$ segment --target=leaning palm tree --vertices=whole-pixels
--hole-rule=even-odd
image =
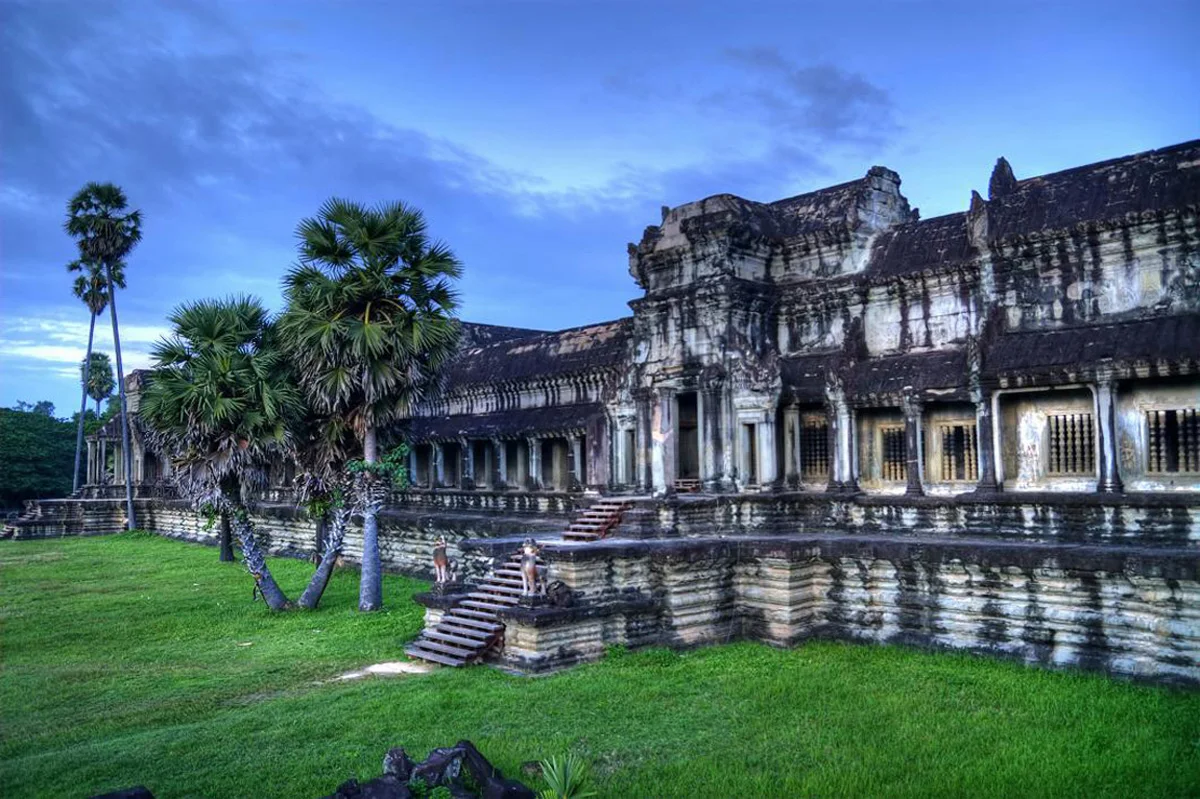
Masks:
[[[104,273],[113,334],[121,417],[123,465],[125,478],[127,527],[132,530],[136,525],[133,502],[132,465],[127,407],[117,315],[115,291],[120,274],[120,286],[124,287],[123,260],[141,240],[141,214],[139,210],[127,211],[128,201],[122,190],[113,184],[91,182],[73,196],[67,206],[66,232],[76,239],[83,260],[98,265]]]
[[[93,362],[92,351],[96,318],[108,305],[108,283],[105,269],[96,261],[76,260],[67,265],[68,272],[79,273],[73,283],[73,294],[88,307],[90,314],[89,332],[86,356],[83,364],[81,409],[78,423],[73,478],[73,493],[78,493],[81,455],[84,431],[84,419],[87,399],[91,392],[91,381],[90,368]],[[125,288],[123,263],[118,262],[113,271],[113,282],[116,287]],[[108,381],[112,382],[110,366]]]
[[[98,418],[101,411],[101,402],[109,398],[115,389],[115,382],[112,364],[108,354],[103,352],[92,352],[81,366],[84,377],[87,395],[96,403],[96,414]]]
[[[240,298],[219,301],[205,300],[179,306],[168,318],[174,328],[173,335],[153,346],[153,366],[141,404],[141,414],[148,427],[150,442],[171,460],[173,477],[182,495],[199,508],[222,519],[222,531],[235,528],[246,564],[269,607],[276,611],[292,605],[275,582],[255,539],[248,511],[257,492],[266,486],[266,470],[272,458],[287,457],[291,450],[291,430],[303,409],[301,393],[293,382],[266,310],[256,299]]]
[[[443,367],[457,350],[459,327],[453,314],[458,300],[451,282],[461,274],[461,264],[446,245],[430,241],[422,212],[399,203],[369,207],[333,198],[323,205],[317,217],[303,220],[298,227],[299,263],[285,278],[286,308],[279,327],[310,404],[318,412],[343,417],[354,431],[361,446],[364,479],[356,502],[362,512],[363,548],[359,608],[367,612],[383,606],[377,515],[386,497],[387,481],[371,479],[385,471],[379,464],[379,435],[393,421],[410,413],[413,406],[436,387]]]

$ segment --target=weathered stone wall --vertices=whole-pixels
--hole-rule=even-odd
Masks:
[[[507,622],[505,649],[493,659],[500,666],[526,672],[542,671],[601,657],[605,647],[613,644],[690,646],[746,638],[787,646],[814,637],[970,650],[1048,666],[1069,666],[1170,683],[1200,683],[1200,552],[1125,548],[806,536],[781,538],[662,540],[544,548],[552,579],[560,579],[576,589],[577,607],[564,609],[515,609],[504,614]]]

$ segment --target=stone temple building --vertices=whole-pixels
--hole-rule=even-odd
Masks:
[[[878,165],[848,183],[768,203],[722,194],[669,209],[628,248],[629,271],[640,292],[625,318],[554,332],[469,324],[443,394],[404,423],[413,484],[385,515],[384,556],[394,569],[426,573],[432,538],[445,534],[465,576],[485,587],[478,612],[493,615],[503,637],[467,657],[455,635],[436,637],[469,595],[430,595],[426,655],[455,662],[479,658],[528,673],[601,656],[606,644],[693,644],[742,636],[784,645],[822,636],[988,651],[1050,665],[1076,665],[1166,681],[1200,681],[1200,148],[1198,141],[1025,179],[1002,157],[962,212],[923,220],[901,191],[900,175]],[[550,577],[570,589],[565,607],[531,607],[501,599],[505,558],[524,535],[538,536]],[[270,547],[299,555],[312,549],[312,526],[286,501],[291,470],[285,463],[260,514]],[[211,536],[179,502],[146,498],[147,513],[161,532],[202,539]],[[85,529],[106,511],[42,502],[24,529]],[[168,467],[140,450],[139,480],[164,479]],[[554,538],[582,511],[566,540]]]

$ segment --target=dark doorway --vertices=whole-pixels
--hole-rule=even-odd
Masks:
[[[692,392],[677,394],[678,412],[678,442],[677,447],[678,479],[696,479],[700,478],[698,407],[697,393]]]

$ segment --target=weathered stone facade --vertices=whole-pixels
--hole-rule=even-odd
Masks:
[[[611,541],[544,547],[551,574],[575,590],[571,608],[515,608],[505,613],[506,645],[494,661],[517,670],[541,671],[601,655],[606,644],[695,643],[747,636],[783,645],[822,635],[964,648],[1164,680],[1200,681],[1200,143],[1193,142],[1020,181],[1003,158],[993,168],[986,199],[974,192],[966,211],[921,221],[892,170],[873,166],[862,179],[768,204],[724,194],[670,209],[628,249],[630,273],[642,292],[625,319],[554,332],[464,324],[464,345],[442,395],[405,423],[414,489],[396,497],[381,531],[386,565],[427,574],[433,538],[444,533],[468,577],[480,575],[527,533],[546,538],[598,492],[637,498]],[[288,506],[290,466],[282,464],[260,514],[260,528],[275,552],[310,553],[314,527]],[[201,539],[209,536],[179,503],[146,498],[146,517],[163,533]],[[101,513],[42,503],[42,522],[29,518],[24,534],[86,529]],[[170,468],[139,451],[141,489]],[[84,495],[104,497],[102,454]],[[449,600],[429,600],[432,621]]]

